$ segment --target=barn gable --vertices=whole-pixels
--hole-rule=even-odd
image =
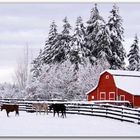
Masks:
[[[102,87],[105,86],[109,85],[111,83],[108,83],[108,79],[113,76],[112,75],[112,73],[111,75],[108,71],[104,71],[102,74],[101,73],[97,83],[94,88],[93,88],[85,94],[90,94],[93,90],[97,89],[99,85],[102,85]],[[105,82],[106,81],[104,84],[104,78],[105,80],[106,78]],[[113,78],[112,80],[114,81]],[[115,84],[114,82],[113,84]]]

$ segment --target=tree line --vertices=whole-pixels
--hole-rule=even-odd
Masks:
[[[95,4],[90,13],[89,18],[86,23],[84,23],[81,16],[77,17],[74,29],[73,31],[67,17],[66,16],[63,20],[62,32],[58,32],[57,28],[57,24],[53,20],[50,26],[48,37],[45,43],[45,47],[40,51],[37,57],[33,60],[32,65],[31,71],[32,75],[31,82],[26,85],[25,89],[27,98],[40,98],[47,99],[58,98],[72,100],[82,100],[86,99],[86,92],[93,88],[98,82],[99,75],[102,71],[106,69],[123,70],[127,70],[140,71],[140,56],[139,52],[138,39],[137,35],[135,35],[134,41],[130,48],[128,55],[123,45],[124,39],[124,35],[123,20],[119,13],[119,7],[115,4],[114,4],[106,22],[100,14],[97,3]],[[124,60],[128,59],[129,64],[127,66]]]
[[[95,4],[90,13],[89,20],[84,24],[81,15],[77,18],[73,32],[71,33],[72,28],[66,16],[63,20],[62,32],[58,32],[56,23],[53,21],[50,26],[48,37],[45,43],[45,47],[40,52],[38,56],[33,60],[32,65],[32,84],[33,84],[32,88],[28,88],[32,91],[28,92],[33,96],[36,95],[37,97],[44,98],[57,98],[61,97],[69,99],[81,99],[86,98],[85,93],[97,84],[98,79],[100,72],[106,69],[110,69],[133,70],[139,71],[139,62],[140,58],[139,53],[138,38],[136,34],[134,41],[128,54],[126,54],[126,51],[123,45],[124,39],[124,29],[122,24],[123,22],[122,18],[119,14],[119,8],[115,3],[106,22],[100,14],[97,4]],[[126,66],[125,61],[126,58],[128,58],[129,64],[130,65]],[[40,95],[36,93],[37,89]]]

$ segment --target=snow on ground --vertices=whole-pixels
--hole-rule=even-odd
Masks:
[[[59,136],[91,136],[95,137],[100,136],[140,136],[140,125],[127,122],[122,122],[120,121],[107,118],[98,117],[92,116],[87,116],[79,115],[67,114],[67,118],[62,118],[57,116],[55,117],[54,118],[52,113],[49,113],[49,115],[40,114],[36,115],[36,113],[34,113],[20,112],[20,116],[15,116],[14,112],[9,113],[10,117],[8,118],[5,111],[1,111],[3,112],[0,112],[0,136],[40,136],[50,137]]]

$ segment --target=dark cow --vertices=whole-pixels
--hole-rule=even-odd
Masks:
[[[19,106],[18,105],[14,105],[4,104],[2,105],[1,106],[1,112],[4,108],[6,110],[7,116],[8,118],[9,116],[9,112],[11,112],[15,111],[17,113],[14,115],[19,115]]]
[[[63,118],[66,117],[66,106],[64,104],[60,104],[56,103],[58,104],[51,104],[49,108],[50,108],[51,111],[53,108],[53,113],[54,117],[56,112],[58,115],[59,118],[59,113],[60,111],[62,115],[61,115]]]

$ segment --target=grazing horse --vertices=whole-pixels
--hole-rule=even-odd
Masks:
[[[66,118],[66,106],[63,104],[51,104],[50,106],[50,110],[54,109],[53,110],[53,115],[55,116],[56,111],[58,115],[59,118],[59,110],[62,114],[63,119],[65,116]]]
[[[36,111],[37,114],[39,112],[41,115],[41,111],[44,111],[44,115],[46,112],[48,115],[48,104],[46,103],[33,103],[32,105],[32,109],[33,107]]]
[[[4,108],[6,110],[7,116],[8,118],[9,116],[9,112],[11,112],[15,111],[17,113],[14,115],[19,115],[19,106],[17,105],[16,105],[5,104],[1,105],[1,112]]]

